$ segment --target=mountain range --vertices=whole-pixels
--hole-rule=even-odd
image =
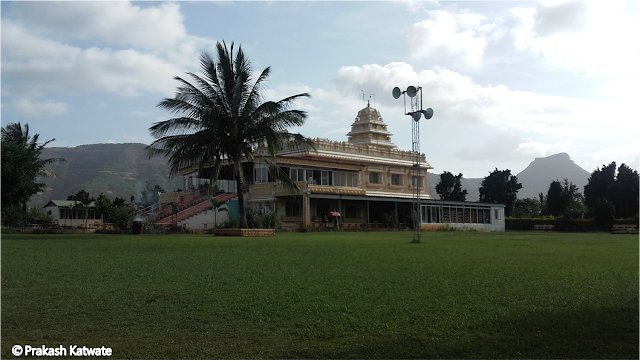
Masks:
[[[44,192],[33,196],[29,205],[42,207],[51,199],[65,199],[83,189],[89,193],[91,197],[96,197],[102,192],[110,198],[120,197],[129,200],[131,196],[139,198],[146,182],[152,187],[157,184],[169,192],[183,187],[181,177],[169,177],[169,168],[165,158],[157,156],[149,159],[145,151],[146,145],[137,143],[126,144],[96,144],[65,148],[61,147],[44,148],[42,158],[62,157],[68,161],[46,167],[57,174],[57,179],[42,179],[46,186]],[[591,173],[574,163],[566,152],[536,159],[525,169],[516,175],[523,187],[518,193],[518,198],[537,198],[540,192],[546,193],[551,182],[555,180],[561,181],[566,178],[582,190]],[[477,201],[479,197],[479,189],[483,178],[462,178],[462,188],[468,190],[467,201]],[[440,181],[439,174],[429,173],[429,194],[435,198],[439,198],[435,190],[435,185]]]
[[[154,157],[149,159],[145,151],[146,145],[137,143],[125,144],[95,144],[64,148],[60,147],[45,148],[42,153],[41,159],[60,157],[67,161],[45,167],[57,174],[57,179],[41,179],[46,185],[44,192],[33,196],[29,205],[42,206],[50,200],[66,200],[69,195],[75,194],[81,190],[88,191],[91,197],[97,197],[101,192],[111,199],[121,197],[128,201],[132,195],[138,200],[141,196],[141,191],[148,182],[151,187],[157,184],[169,192],[183,187],[182,177],[169,178],[169,167],[163,157]]]

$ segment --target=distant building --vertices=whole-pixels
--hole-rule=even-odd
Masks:
[[[247,181],[245,196],[246,206],[253,208],[260,216],[276,210],[278,218],[285,229],[310,228],[321,228],[325,226],[335,226],[334,219],[326,216],[340,214],[340,228],[357,228],[380,227],[396,220],[401,226],[410,227],[414,187],[420,187],[422,230],[440,228],[445,225],[490,231],[504,231],[504,205],[470,202],[446,202],[435,200],[427,193],[428,187],[427,170],[432,169],[422,153],[419,171],[414,165],[412,151],[400,151],[391,141],[391,135],[378,110],[369,106],[359,111],[346,142],[339,142],[315,138],[316,151],[289,150],[278,153],[275,161],[303,191],[299,193],[288,190],[269,173],[266,164],[261,162],[261,155],[267,155],[264,149],[256,149],[254,162],[246,162],[243,166]],[[186,190],[198,188],[198,184],[207,180],[198,178],[198,170],[191,168],[182,171]],[[235,192],[235,183],[231,180],[220,180],[218,186],[228,191]]]
[[[91,202],[88,206],[84,206],[79,201],[59,200],[51,200],[44,206],[45,214],[51,219],[54,224],[72,226],[97,226],[101,224],[101,219],[96,219],[95,202]]]

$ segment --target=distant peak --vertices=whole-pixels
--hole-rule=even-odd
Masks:
[[[541,160],[545,159],[550,160],[550,159],[559,160],[570,160],[570,156],[567,153],[563,152],[561,153],[560,153],[545,157],[539,157],[535,159],[537,160]]]

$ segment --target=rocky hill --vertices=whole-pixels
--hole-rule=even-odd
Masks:
[[[121,197],[128,201],[132,195],[139,199],[146,182],[152,186],[158,184],[169,192],[182,187],[182,177],[169,178],[169,167],[163,157],[155,157],[149,159],[144,149],[147,145],[130,143],[131,144],[96,144],[65,148],[59,147],[45,148],[42,154],[42,158],[62,157],[68,162],[47,166],[46,168],[56,173],[58,179],[41,179],[47,185],[44,193],[32,196],[30,205],[41,207],[52,199],[66,199],[69,195],[74,194],[83,189],[89,192],[90,196],[96,197],[102,192],[110,198]]]
[[[522,184],[523,188],[518,191],[518,198],[537,198],[540,192],[546,195],[551,182],[557,180],[562,182],[565,177],[575,185],[579,187],[581,193],[584,187],[587,183],[591,173],[585,170],[573,162],[567,153],[560,153],[555,155],[542,158],[537,158],[526,168],[521,172],[516,174],[518,181]],[[479,191],[483,178],[471,178],[467,179],[463,178],[461,183],[463,189],[468,190],[467,201],[477,201],[479,198]],[[435,190],[436,185],[440,179],[439,174],[433,174],[429,173],[429,191],[432,197],[438,199],[439,197]]]
[[[582,194],[584,187],[588,182],[591,173],[585,170],[573,162],[567,153],[561,153],[543,158],[536,158],[530,165],[517,175],[519,181],[524,187],[517,193],[519,198],[536,198],[540,192],[547,193],[549,186],[552,181],[558,180],[562,182],[564,178],[576,185]]]

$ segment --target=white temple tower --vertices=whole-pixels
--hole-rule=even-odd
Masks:
[[[376,109],[370,107],[369,101],[367,107],[359,111],[354,123],[351,126],[351,131],[347,134],[348,138],[348,142],[358,145],[368,145],[386,149],[394,149],[396,148],[395,144],[391,142],[391,138],[392,134],[387,130],[387,125],[384,123],[380,114]]]

